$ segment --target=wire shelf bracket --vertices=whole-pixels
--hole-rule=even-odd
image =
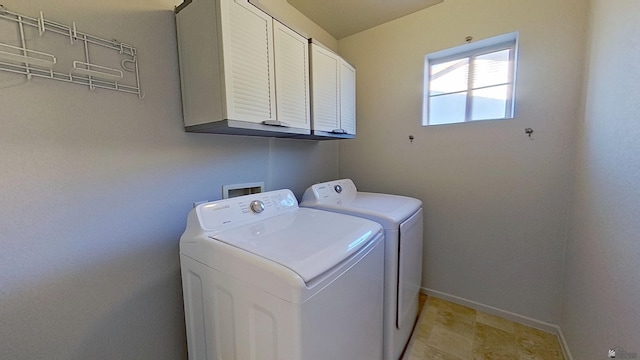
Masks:
[[[29,81],[34,77],[50,79],[88,86],[91,91],[97,88],[135,94],[141,99],[145,96],[141,91],[137,52],[133,46],[114,40],[108,40],[78,31],[74,21],[70,27],[44,18],[42,10],[36,18],[23,15],[10,11],[0,4],[0,19],[15,23],[17,27],[17,34],[16,45],[0,42],[0,70],[25,75]],[[25,34],[27,28],[35,28],[39,37],[43,37],[47,33],[68,37],[71,46],[79,42],[83,45],[81,59],[62,62],[53,54],[27,47],[28,38]],[[103,49],[114,50],[117,57],[123,58],[120,62],[121,69],[91,63],[90,50],[94,45]]]

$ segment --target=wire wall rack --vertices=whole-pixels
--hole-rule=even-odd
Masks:
[[[141,90],[137,53],[135,48],[131,45],[113,40],[109,40],[94,36],[77,30],[75,21],[70,27],[44,18],[42,10],[36,18],[23,15],[10,11],[0,4],[0,20],[12,21],[17,27],[14,34],[13,43],[5,43],[5,37],[0,38],[0,70],[25,75],[29,81],[34,77],[44,78],[88,86],[91,91],[97,88],[135,94],[140,98],[145,97]],[[65,42],[67,48],[62,50],[65,54],[54,55],[51,46],[43,46],[47,41],[44,34],[62,35],[67,38]],[[90,56],[90,48],[92,53],[101,52],[105,58],[105,49],[109,54],[110,66],[100,65],[93,62]],[[36,46],[45,47],[47,52]],[[67,57],[63,62],[60,57]],[[26,34],[34,34],[31,38]],[[59,45],[55,51],[61,50]],[[78,47],[77,43],[82,44]]]

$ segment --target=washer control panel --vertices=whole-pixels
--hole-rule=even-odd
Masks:
[[[250,204],[250,208],[253,213],[258,214],[263,212],[265,208],[265,205],[263,201],[257,200],[252,200]]]
[[[201,225],[204,231],[212,231],[251,223],[263,220],[280,214],[286,212],[292,211],[298,209],[298,204],[297,200],[291,191],[286,189],[236,197],[210,202],[198,205],[195,210]]]

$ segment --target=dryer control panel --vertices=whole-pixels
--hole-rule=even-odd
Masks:
[[[342,199],[349,199],[354,198],[357,194],[357,188],[351,179],[342,179],[313,185],[303,194],[303,202],[309,201],[321,203],[332,202],[338,201]]]

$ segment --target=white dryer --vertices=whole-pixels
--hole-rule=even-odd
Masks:
[[[385,237],[384,333],[383,350],[385,360],[398,360],[407,344],[418,315],[419,295],[422,273],[423,219],[422,202],[416,198],[386,194],[359,192],[351,179],[344,179],[313,185],[305,191],[300,206],[308,207],[357,216],[378,222],[383,226]]]
[[[360,218],[312,209],[300,208],[291,190],[279,190],[200,204],[189,213],[186,229],[180,241],[180,252],[189,359],[224,360],[325,360],[382,359],[383,281],[384,246],[382,229],[379,224]]]

